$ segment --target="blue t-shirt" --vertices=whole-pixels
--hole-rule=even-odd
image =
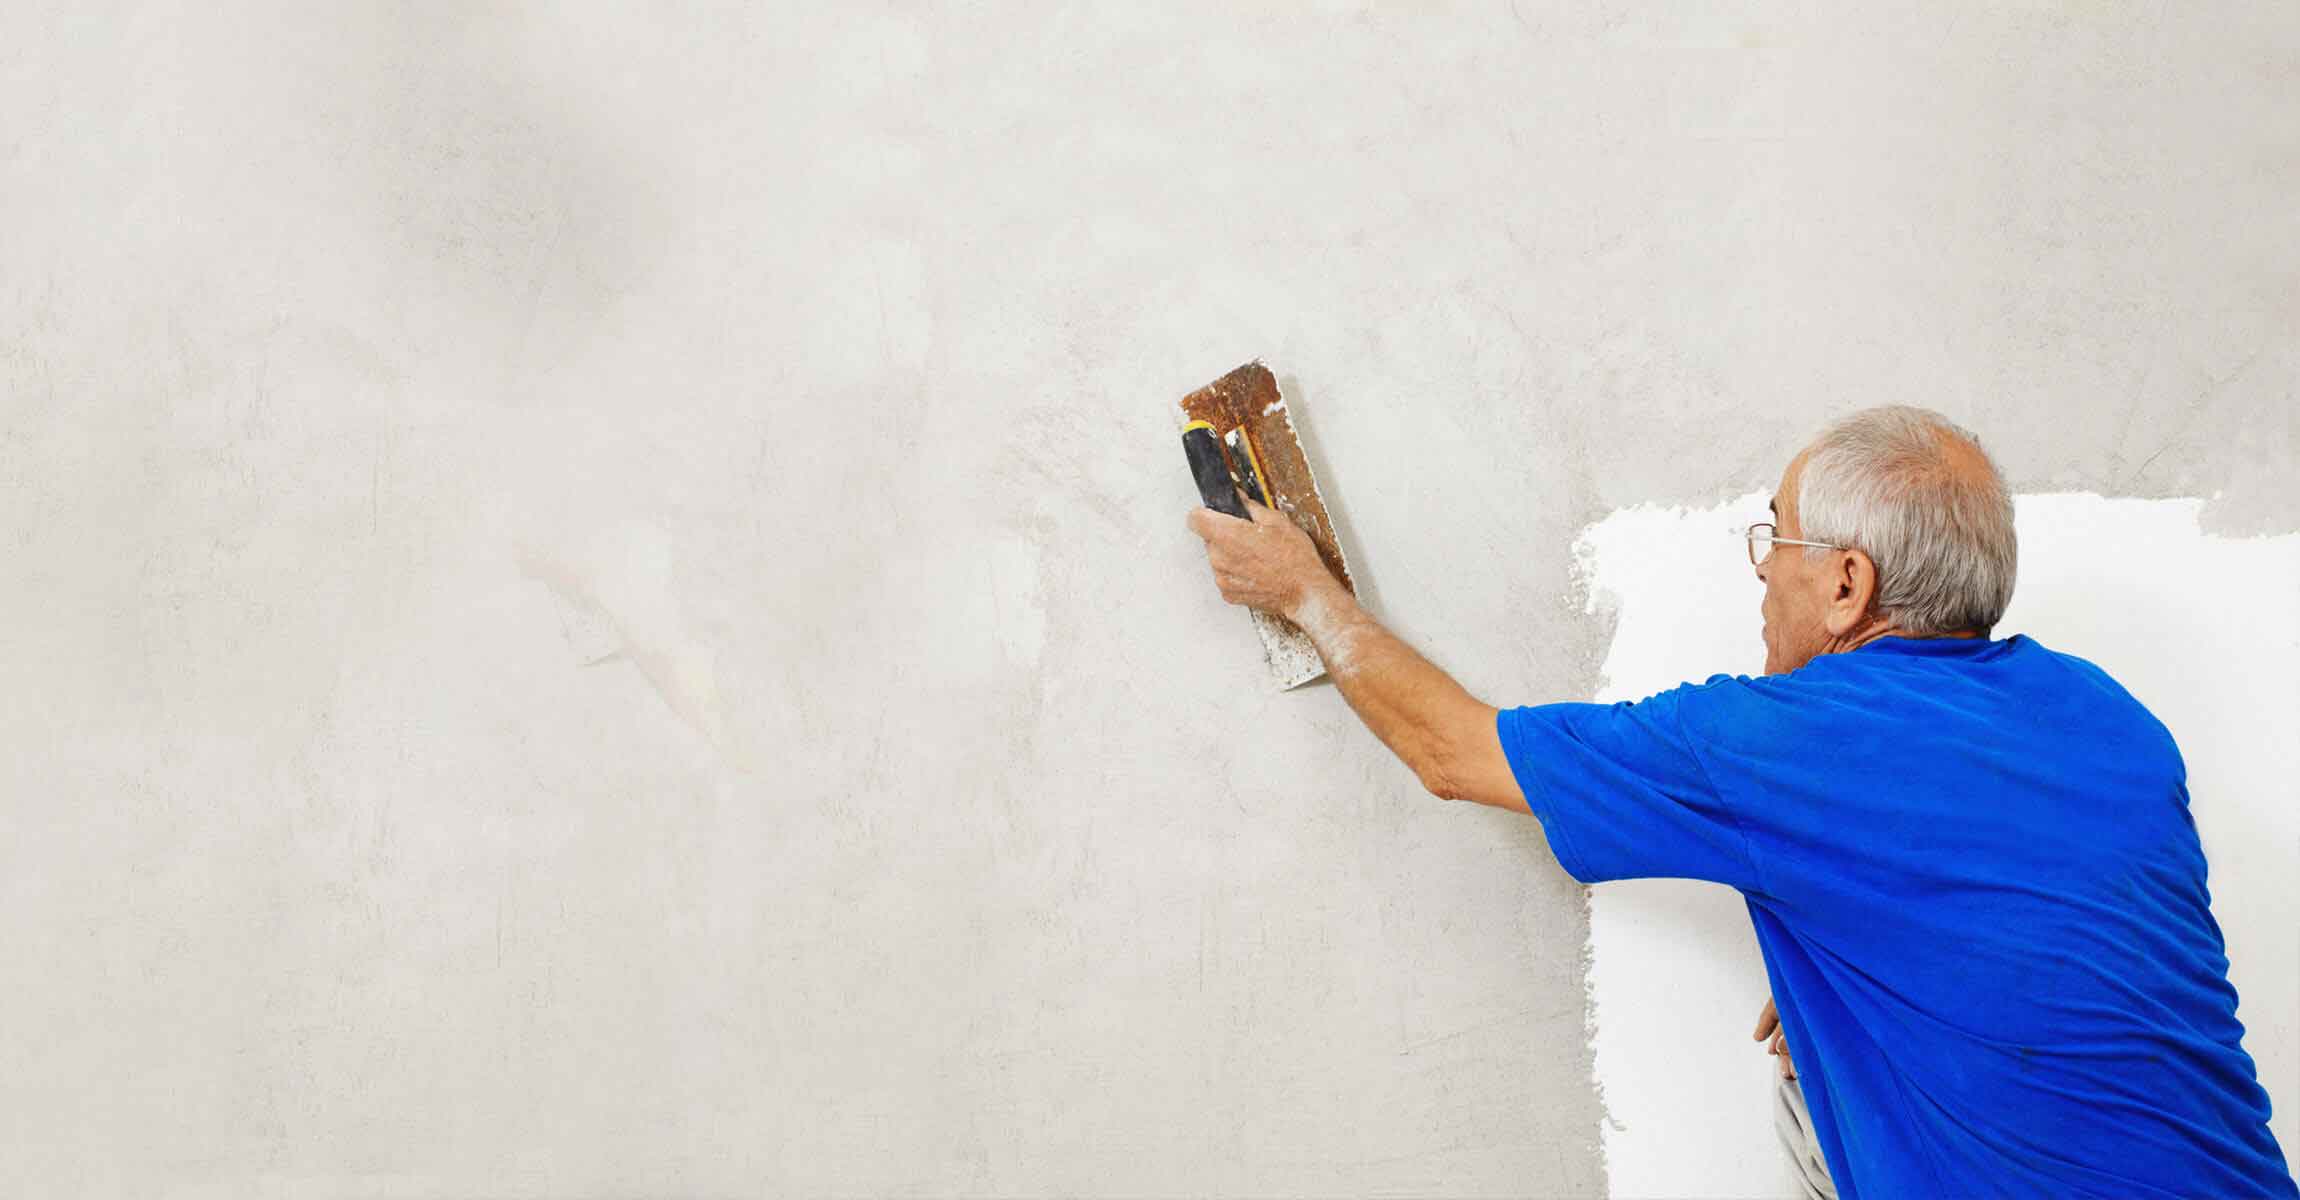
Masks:
[[[1580,882],[1673,876],[1726,883],[1743,893],[1820,1143],[1841,1196],[2081,1195],[2110,1197],[2299,1196],[2269,1126],[2270,1103],[2243,1048],[2221,932],[2208,908],[2205,861],[2188,809],[2184,761],[2167,729],[2101,669],[2021,636],[2003,640],[1884,638],[1776,677],[1717,676],[1630,704],[1559,704],[1502,711],[1497,726],[1507,758],[1561,865]]]

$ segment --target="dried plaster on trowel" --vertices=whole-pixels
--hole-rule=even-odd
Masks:
[[[1330,670],[1346,669],[1348,659],[1345,643],[1328,642],[1337,658],[1327,662],[1318,651],[1315,639],[1324,618],[1324,607],[1313,597],[1300,613],[1301,628],[1259,610],[1251,610],[1251,616],[1264,646],[1269,668],[1277,686],[1285,690],[1313,680]],[[1298,520],[1297,507],[1289,496],[1275,496],[1275,507],[1289,518]],[[1282,400],[1271,404],[1263,410],[1265,416],[1283,413],[1286,407]]]

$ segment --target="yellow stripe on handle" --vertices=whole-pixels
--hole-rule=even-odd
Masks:
[[[1233,431],[1237,439],[1237,447],[1242,450],[1253,481],[1253,489],[1261,494],[1254,498],[1265,506],[1275,506],[1275,499],[1267,473],[1263,470],[1251,436],[1244,425],[1240,425]]]

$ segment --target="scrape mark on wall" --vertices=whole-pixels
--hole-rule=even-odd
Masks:
[[[531,550],[521,558],[524,570],[549,590],[575,662],[588,668],[626,657],[669,711],[714,748],[725,749],[714,652],[688,634],[686,619],[674,593],[673,546],[662,528],[628,520],[597,532],[578,556],[562,557]]]
[[[992,544],[989,556],[989,586],[998,618],[994,627],[1000,645],[1011,667],[1036,671],[1045,638],[1046,616],[1041,588],[1040,555],[1038,547],[1018,535],[1007,535]]]

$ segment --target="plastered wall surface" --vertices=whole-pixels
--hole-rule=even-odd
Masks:
[[[1595,1195],[1605,1188],[1583,992],[1584,902],[1527,820],[1426,801],[1325,689],[1268,696],[1245,618],[1219,604],[1180,517],[1192,499],[1167,406],[1254,355],[1280,371],[1368,596],[1394,626],[1499,704],[1590,695],[1610,630],[1583,610],[1569,548],[1582,526],[1635,502],[1707,503],[1763,486],[1822,418],[1863,402],[1930,402],[1982,427],[2022,487],[2206,498],[2200,526],[2225,535],[2300,527],[2294,460],[2293,15],[2270,4],[2109,15],[2039,7],[1942,21],[1893,9],[1766,7],[1664,20],[1613,5],[918,7],[26,3],[0,11],[0,760],[1,1191],[59,1196]]]
[[[2087,493],[2019,496],[2020,572],[2013,603],[1994,636],[2025,634],[2053,649],[2091,660],[2114,676],[2173,731],[2188,769],[2191,813],[2208,857],[2213,913],[2223,932],[2248,1050],[2273,1106],[2272,1127],[2289,1158],[2300,1145],[2300,897],[2300,812],[2293,804],[2300,752],[2286,731],[2300,701],[2300,639],[2289,625],[2228,620],[2224,607],[2196,603],[2196,589],[2283,604],[2300,595],[2300,536],[2216,537],[2198,529],[2199,501],[2108,499]],[[1604,1138],[1612,1195],[1625,1198],[1801,1196],[1772,1133],[1771,1059],[1749,1037],[1768,985],[1741,897],[1729,888],[1684,880],[1623,881],[1590,891],[1596,1066],[1610,1117]],[[1763,668],[1757,581],[1729,528],[1762,518],[1770,493],[1752,493],[1710,508],[1637,507],[1609,515],[1578,542],[1595,606],[1615,621],[1598,700],[1632,700],[1713,674],[1758,674]]]

